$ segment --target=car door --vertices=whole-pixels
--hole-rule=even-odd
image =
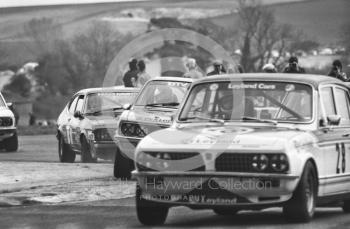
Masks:
[[[76,111],[82,112],[85,101],[85,96],[83,95],[79,95],[77,101],[75,109],[73,113],[73,115],[69,123],[70,123],[71,132],[72,136],[72,145],[73,149],[78,150],[80,150],[80,139],[82,119],[78,117],[74,117],[74,113],[78,112]]]
[[[339,86],[335,86],[334,89],[335,101],[337,110],[337,114],[341,116],[341,120],[339,126],[339,131],[341,131],[341,137],[342,137],[341,141],[338,145],[337,149],[337,155],[336,172],[337,176],[334,180],[334,189],[344,192],[350,192],[350,102],[349,91],[344,87]]]
[[[320,88],[321,106],[323,109],[323,128],[318,132],[319,144],[321,151],[316,157],[319,162],[320,191],[325,195],[333,195],[342,193],[347,189],[349,189],[348,183],[346,182],[345,171],[341,165],[344,157],[346,151],[346,147],[349,147],[345,136],[347,132],[349,124],[349,113],[345,108],[348,99],[345,95],[341,93],[340,89],[334,85],[328,85]],[[343,117],[338,125],[331,125],[326,121],[329,117],[339,115]]]
[[[64,137],[64,141],[72,147],[73,140],[72,139],[72,131],[70,122],[73,117],[79,95],[75,95],[71,100],[67,107],[67,109],[64,116],[62,118],[62,133]]]

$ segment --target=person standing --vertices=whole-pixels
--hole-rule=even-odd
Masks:
[[[189,58],[187,62],[186,66],[188,70],[184,75],[184,77],[189,78],[195,79],[199,79],[203,77],[203,75],[199,70],[198,72],[198,67],[196,63],[196,60],[192,58]]]
[[[299,67],[298,58],[295,56],[291,56],[293,57],[290,57],[288,66],[284,69],[283,73],[294,73],[301,74],[305,73],[305,69],[300,66]]]
[[[262,69],[264,71],[262,72],[269,73],[277,73],[277,69],[276,68],[273,64],[269,63],[267,64],[265,64]]]
[[[345,82],[348,82],[349,80],[349,79],[346,74],[346,73],[342,71],[342,64],[340,60],[334,60],[332,64],[332,68],[328,75],[329,76],[336,78]]]
[[[138,74],[137,61],[136,59],[132,59],[129,63],[129,69],[125,74],[123,78],[124,86],[127,87],[136,87],[136,83],[138,78]]]
[[[225,74],[226,72],[223,67],[223,65],[221,61],[217,60],[213,63],[214,70],[208,73],[207,76],[216,75]]]
[[[136,85],[138,87],[142,87],[147,81],[151,79],[151,77],[146,71],[146,66],[144,61],[143,60],[139,60],[141,61],[138,61],[137,66],[139,71],[138,73],[138,77]]]

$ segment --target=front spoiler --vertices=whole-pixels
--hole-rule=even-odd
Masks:
[[[299,176],[291,174],[268,174],[248,173],[203,171],[185,172],[146,172],[132,171],[132,177],[136,178],[141,189],[142,198],[152,201],[176,206],[179,205],[188,206],[194,208],[214,208],[217,206],[222,207],[253,208],[257,208],[269,205],[275,206],[285,202],[290,199],[298,183]],[[248,182],[254,186],[244,186]],[[255,184],[266,184],[259,187]]]

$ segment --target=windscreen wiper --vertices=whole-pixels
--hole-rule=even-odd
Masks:
[[[202,120],[210,122],[215,122],[223,124],[226,122],[224,119],[210,118],[201,117],[197,116],[191,116],[193,117],[189,117],[181,118],[180,121],[184,121],[196,119]]]
[[[177,106],[181,103],[175,102],[171,102],[167,103],[154,103],[144,105],[147,107],[155,107],[170,106]]]
[[[268,119],[261,119],[253,117],[246,116],[242,116],[241,119],[244,121],[254,121],[267,123],[271,123],[275,125],[279,124],[278,123],[277,121]]]

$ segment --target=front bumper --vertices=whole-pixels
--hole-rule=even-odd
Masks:
[[[7,129],[0,129],[0,141],[1,141],[8,138],[14,136],[12,135],[16,134],[16,128],[9,128]]]
[[[209,172],[141,172],[133,171],[132,175],[138,182],[142,191],[142,198],[171,205],[182,205],[196,207],[213,207],[217,206],[234,207],[244,207],[266,205],[277,205],[290,199],[298,183],[299,176],[284,174],[266,174],[244,173]]]

